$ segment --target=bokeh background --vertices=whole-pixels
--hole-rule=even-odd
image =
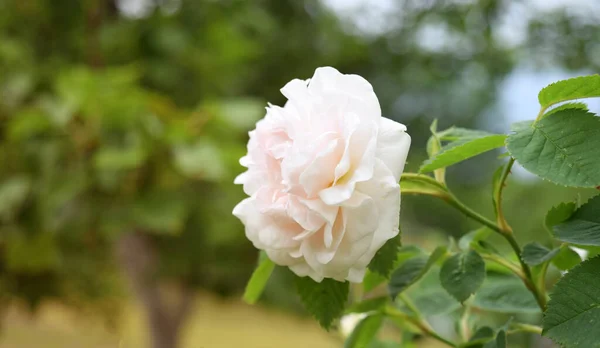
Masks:
[[[597,72],[600,65],[600,3],[592,0],[11,0],[0,0],[0,316],[0,347],[141,347],[172,348],[178,335],[179,347],[340,347],[343,339],[336,333],[325,333],[307,318],[295,296],[288,272],[278,270],[270,281],[260,305],[251,307],[238,300],[257,260],[257,252],[245,238],[242,225],[230,213],[235,204],[243,198],[242,190],[231,182],[244,169],[236,162],[244,153],[248,132],[263,115],[266,103],[284,104],[279,89],[292,78],[309,78],[318,66],[333,66],[343,72],[364,75],[373,85],[386,116],[406,124],[414,142],[406,169],[414,172],[427,155],[424,149],[432,120],[439,119],[439,129],[456,125],[506,133],[513,122],[536,117],[538,90],[557,79]],[[549,241],[541,222],[546,211],[559,201],[588,198],[594,190],[575,191],[542,182],[516,166],[506,192],[506,214],[521,241]],[[405,244],[414,243],[429,248],[477,227],[456,212],[431,198],[404,197],[401,218]],[[448,169],[448,182],[458,196],[491,216],[491,174],[501,163],[500,152],[483,155]],[[435,347],[434,342],[420,341],[419,347]],[[538,344],[521,337],[523,347]],[[503,251],[504,243],[492,240]],[[592,111],[600,104],[591,101]]]

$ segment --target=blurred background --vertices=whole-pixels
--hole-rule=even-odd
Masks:
[[[0,347],[176,347],[338,347],[343,340],[338,333],[325,333],[303,312],[286,271],[275,272],[259,306],[248,306],[238,300],[257,260],[257,252],[245,238],[242,224],[230,214],[234,205],[244,197],[242,189],[231,182],[243,169],[237,161],[245,152],[247,133],[262,116],[267,102],[282,105],[285,101],[279,90],[291,78],[309,78],[318,66],[334,66],[342,72],[362,75],[373,84],[385,115],[407,125],[413,140],[407,171],[415,171],[424,158],[430,123],[438,118],[440,130],[454,125],[507,133],[511,123],[537,116],[537,91],[558,79],[597,72],[600,64],[600,3],[591,0],[0,0],[0,317]],[[521,241],[550,241],[541,223],[546,210],[563,200],[586,199],[594,190],[575,191],[545,183],[515,167],[506,192],[506,213]],[[455,211],[428,197],[404,197],[401,216],[404,244],[416,243],[427,249],[478,227]],[[480,156],[448,169],[448,182],[458,196],[491,217],[491,174],[502,163],[499,152]],[[529,337],[517,338],[513,346],[534,347]],[[435,347],[434,343],[421,340],[417,347]],[[591,110],[598,110],[599,103],[590,101]],[[492,239],[502,251],[505,244]]]

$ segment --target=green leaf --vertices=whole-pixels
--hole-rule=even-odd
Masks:
[[[473,300],[473,306],[488,311],[504,313],[539,313],[540,309],[534,297],[519,279],[511,277],[488,277],[476,294]]]
[[[352,333],[344,343],[344,348],[363,348],[368,346],[375,337],[381,326],[383,322],[384,316],[381,314],[373,314],[375,315],[370,315],[361,320],[355,328]]]
[[[555,285],[543,319],[543,331],[542,335],[550,338],[562,346],[587,348],[600,347],[600,290],[600,256],[584,262],[571,270]]]
[[[246,286],[243,298],[246,303],[253,304],[259,299],[276,265],[267,257],[265,252],[261,252],[260,255],[258,264]]]
[[[496,338],[495,342],[495,346],[484,347],[487,348],[493,348],[491,347],[498,348],[507,348],[507,342],[506,331],[502,330],[500,330],[497,335]]]
[[[440,272],[440,280],[441,284],[448,293],[462,303],[478,290],[481,286],[485,278],[485,263],[481,256],[474,250],[468,250],[454,255],[445,261]]]
[[[525,263],[531,266],[535,266],[541,264],[550,260],[556,256],[560,252],[560,248],[556,248],[551,250],[540,244],[536,242],[532,242],[524,246],[521,257]]]
[[[388,240],[377,252],[374,257],[368,265],[368,269],[373,272],[377,273],[383,277],[387,278],[394,267],[395,262],[398,258],[398,252],[401,245],[401,231],[397,236],[393,238]]]
[[[559,240],[575,244],[594,246],[600,246],[600,194],[592,198],[578,209],[565,221],[553,227],[554,236]]]
[[[586,104],[581,102],[573,102],[571,103],[566,103],[558,106],[552,109],[545,113],[544,117],[545,117],[559,111],[569,109],[578,109],[583,111],[588,112],[589,110]]]
[[[420,291],[413,293],[409,296],[417,309],[419,309],[420,313],[425,316],[429,316],[440,315],[450,313],[461,307],[462,306],[441,287],[437,287],[432,289],[420,289]]]
[[[553,230],[553,226],[557,225],[568,219],[573,213],[576,210],[577,206],[574,202],[563,202],[558,205],[550,209],[546,215],[545,220],[545,225],[548,230],[551,231]]]
[[[387,296],[380,296],[374,298],[363,300],[354,304],[347,309],[344,313],[364,313],[369,312],[376,311],[381,309],[388,303],[389,299]]]
[[[419,256],[409,259],[402,264],[392,274],[388,286],[389,293],[393,300],[398,295],[425,275],[429,270],[440,258],[446,254],[446,247],[438,247],[433,251],[429,257]]]
[[[468,250],[474,245],[487,238],[493,231],[486,227],[483,227],[476,230],[470,232],[466,234],[459,239],[458,245],[461,250]]]
[[[411,245],[411,246],[400,247],[397,254],[396,259],[393,265],[392,269],[397,268],[401,264],[408,259],[413,257],[416,255],[423,254],[423,251],[416,247]],[[378,273],[368,270],[363,281],[363,287],[365,292],[370,291],[387,280],[389,278],[383,276]]]
[[[480,344],[488,342],[495,338],[495,331],[491,328],[487,326],[483,326],[483,327],[478,328],[469,340],[469,344],[473,344],[479,343]]]
[[[538,95],[539,102],[542,108],[546,108],[554,104],[570,100],[594,97],[600,97],[600,75],[591,75],[589,76],[583,76],[559,81],[551,84],[541,90]]]
[[[566,109],[554,113],[525,128],[521,128],[507,138],[507,148],[511,154],[524,168],[542,178],[561,185],[575,187],[595,187],[600,185],[600,160],[600,118],[581,110],[573,109]]]
[[[349,291],[349,282],[339,282],[329,278],[325,278],[319,283],[308,277],[296,277],[296,285],[299,296],[307,311],[314,316],[323,328],[329,330],[334,320],[338,319],[343,314]]]
[[[582,261],[580,255],[566,245],[562,245],[559,252],[552,260],[552,263],[559,269],[564,271],[569,270],[574,267],[578,265]]]
[[[442,198],[449,197],[449,193],[445,187],[434,179],[429,176],[425,175],[408,174],[404,174],[401,178],[400,185],[400,189],[402,194],[422,194],[434,196]]]
[[[430,172],[436,169],[447,167],[485,152],[504,146],[506,135],[499,135],[478,131],[474,131],[462,129],[455,129],[454,132],[442,139],[454,139],[452,142],[442,147],[439,153],[424,162],[419,171],[422,173]]]

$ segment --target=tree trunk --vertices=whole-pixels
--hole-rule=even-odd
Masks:
[[[117,244],[117,256],[136,296],[145,309],[152,342],[152,348],[176,348],[181,327],[189,312],[193,301],[193,292],[184,286],[179,287],[179,302],[174,306],[168,306],[163,295],[160,290],[160,283],[156,276],[157,264],[157,258],[156,253],[147,237],[142,232],[133,232],[123,236]]]

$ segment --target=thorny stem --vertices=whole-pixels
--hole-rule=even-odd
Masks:
[[[494,193],[494,197],[496,209],[497,222],[500,230],[500,234],[508,241],[515,253],[521,265],[521,267],[525,276],[524,283],[533,294],[542,311],[545,311],[546,307],[546,297],[545,292],[540,291],[535,282],[530,267],[522,260],[522,250],[515,238],[512,229],[506,220],[503,213],[502,206],[502,196],[506,181],[515,161],[511,156],[503,171],[498,184]],[[538,116],[543,115],[544,110],[543,108]]]
[[[508,242],[518,258],[524,276],[522,279],[527,288],[531,291],[542,311],[546,310],[546,295],[538,289],[532,275],[530,267],[521,259],[522,250],[515,238],[512,230],[502,215],[497,212],[497,216],[501,216],[503,221],[501,224],[496,223],[483,216],[464,204],[455,196],[451,193],[445,185],[438,182],[433,178],[423,175],[408,173],[401,175],[406,178],[423,180],[435,185],[442,189],[440,193],[434,195],[445,201],[470,218],[478,222],[503,236]],[[495,194],[496,203],[496,210],[499,206],[502,199],[503,188],[511,168],[515,160],[511,158],[504,170],[499,184],[499,188]],[[414,194],[420,192],[410,192]],[[432,194],[423,192],[426,194]]]
[[[451,347],[458,347],[457,344],[441,336],[432,329],[420,316],[417,311],[414,316],[410,316],[402,312],[391,306],[385,308],[386,314],[392,317],[399,319],[403,321],[409,322],[418,328],[423,334],[439,341]]]

